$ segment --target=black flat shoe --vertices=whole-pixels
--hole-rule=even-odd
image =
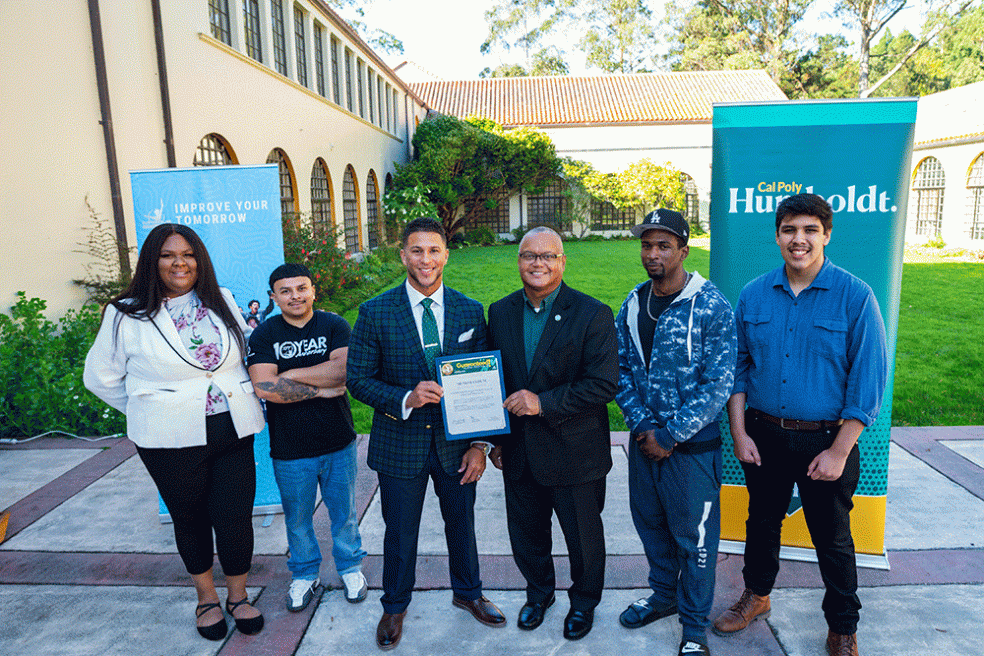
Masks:
[[[224,615],[221,620],[210,625],[196,627],[200,635],[209,640],[218,641],[223,639],[227,636],[228,628]],[[196,606],[196,620],[209,611],[214,608],[221,608],[220,603],[207,603]]]
[[[589,633],[593,624],[593,610],[588,610],[584,611],[571,609],[565,620],[563,634],[566,639],[571,640],[579,640]]]
[[[248,596],[237,602],[231,602],[231,600],[227,600],[226,605],[226,610],[235,621],[236,628],[242,633],[246,635],[252,635],[258,633],[264,627],[264,618],[262,614],[256,617],[240,619],[235,617],[234,613],[235,609],[244,604],[251,605]]]
[[[535,629],[542,624],[546,611],[555,601],[555,596],[551,595],[548,599],[538,603],[534,602],[527,602],[520,610],[517,623],[518,628],[525,630],[531,630]]]

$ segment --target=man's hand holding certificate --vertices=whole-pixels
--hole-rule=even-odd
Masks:
[[[508,414],[504,409],[504,386],[499,350],[456,356],[439,357],[436,361],[438,372],[438,382],[444,390],[441,404],[444,417],[446,438],[450,440],[471,439],[509,432]]]

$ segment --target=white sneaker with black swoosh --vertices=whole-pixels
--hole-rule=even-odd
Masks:
[[[710,656],[710,649],[704,644],[691,640],[685,640],[681,642],[678,656],[684,656],[695,655]]]

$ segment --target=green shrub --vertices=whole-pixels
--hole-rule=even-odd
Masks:
[[[924,246],[931,248],[942,249],[946,247],[946,244],[941,235],[938,234],[933,237],[925,242]]]
[[[366,254],[353,255],[338,247],[338,231],[316,235],[308,222],[296,222],[291,219],[284,219],[284,261],[303,264],[311,270],[317,295],[316,308],[341,314],[360,303],[403,270],[398,254],[398,250],[394,248],[381,248]]]
[[[476,245],[487,246],[497,244],[499,240],[497,235],[487,226],[483,226],[465,232],[464,238],[466,243],[470,245]]]
[[[99,307],[88,304],[78,311],[71,310],[55,324],[44,316],[46,301],[36,298],[27,299],[25,292],[17,292],[18,299],[9,316],[0,313],[0,437],[27,436],[53,430],[79,435],[106,435],[124,432],[125,420],[121,413],[109,407],[82,386],[82,379],[85,357],[94,339],[100,323]]]

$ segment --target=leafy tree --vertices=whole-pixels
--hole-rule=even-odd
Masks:
[[[581,24],[586,25],[586,31],[577,45],[586,54],[586,64],[610,73],[625,73],[646,72],[657,61],[656,38],[652,24],[652,13],[643,0],[598,0],[592,3],[586,3],[586,10]]]
[[[685,211],[685,190],[680,171],[667,161],[661,165],[657,164],[650,159],[646,158],[633,163],[623,170],[615,173],[605,173],[597,171],[591,164],[581,161],[569,161],[564,164],[564,170],[566,177],[594,198],[609,202],[619,209],[633,208],[644,214],[658,207]]]
[[[953,29],[941,34],[938,45],[946,69],[951,77],[951,85],[957,87],[984,80],[984,8],[979,7],[967,11],[959,18]]]
[[[348,22],[371,47],[391,55],[396,54],[402,54],[404,50],[403,42],[392,33],[369,26],[363,19],[365,14],[364,9],[372,0],[325,0],[327,4],[345,18]]]
[[[879,66],[881,74],[874,83],[870,83],[874,39],[884,30],[887,23],[909,4],[909,0],[838,0],[833,13],[843,19],[846,26],[856,28],[860,47],[858,92],[860,97],[868,97],[895,75],[921,50],[935,41],[940,34],[951,30],[975,0],[925,0],[926,19],[920,34],[913,38],[908,48],[901,52],[881,53],[880,57],[892,57]]]
[[[878,86],[870,89],[870,95],[886,97],[903,96],[919,96],[944,90],[949,87],[949,75],[937,48],[930,46],[920,49],[900,67],[894,64],[918,42],[918,38],[904,30],[896,36],[886,29],[881,39],[871,48],[872,73],[880,78],[884,78]],[[888,71],[894,68],[893,74],[888,75]]]
[[[655,36],[647,0],[500,0],[485,15],[489,28],[488,36],[479,49],[485,55],[497,46],[506,50],[521,48],[524,54],[522,69],[533,75],[566,74],[567,68],[564,49],[543,47],[551,38],[575,45],[585,54],[587,65],[608,72],[630,73],[648,70],[656,61]],[[515,74],[518,70],[509,66],[508,73]]]
[[[486,68],[479,74],[479,78],[515,77],[569,75],[569,68],[563,57],[560,50],[551,46],[540,50],[533,55],[532,65],[528,72],[521,64],[503,64],[494,69]]]
[[[560,172],[560,161],[548,136],[532,128],[524,127],[506,130],[490,119],[471,117],[464,120],[442,115],[427,119],[419,125],[413,138],[414,160],[405,165],[398,166],[393,189],[416,188],[423,191],[436,208],[438,215],[449,235],[468,225],[473,216],[483,208],[490,209],[507,200],[511,194],[521,191],[537,193]]]
[[[814,0],[786,0],[782,2],[771,0],[700,0],[694,5],[673,1],[667,3],[665,23],[670,46],[668,61],[674,70],[710,70],[764,68],[776,83],[782,85],[784,77],[798,58],[798,49],[795,40],[797,26]]]
[[[784,77],[783,91],[791,98],[843,98],[855,96],[857,86],[857,62],[846,52],[849,46],[847,39],[841,35],[823,35],[818,37],[817,49],[806,52],[797,59],[788,75]]]
[[[525,70],[531,69],[535,50],[552,31],[556,25],[564,20],[571,0],[501,0],[484,14],[489,27],[489,34],[480,47],[481,54],[489,54],[495,46],[499,46],[506,50],[513,48],[523,49]]]

